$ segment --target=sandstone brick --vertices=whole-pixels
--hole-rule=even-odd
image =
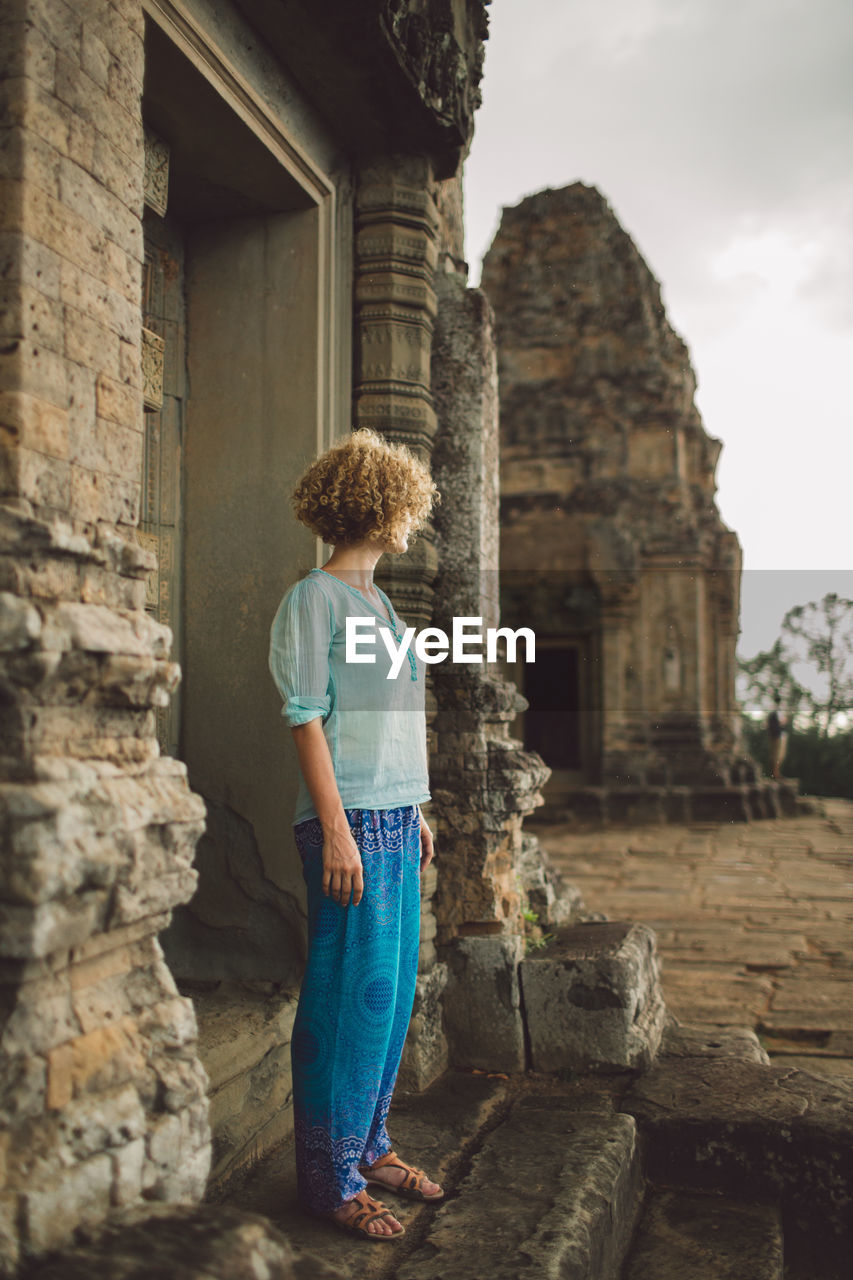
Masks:
[[[31,130],[18,126],[0,129],[0,176],[38,186],[55,197],[58,193],[58,165],[59,155],[54,148]]]
[[[106,94],[90,76],[84,72],[77,57],[69,57],[63,50],[56,55],[55,95],[58,99],[80,117],[97,128],[105,113]]]
[[[73,1051],[69,1043],[58,1046],[48,1052],[47,1059],[47,1106],[52,1109],[61,1109],[69,1103],[73,1096],[72,1074],[73,1068]]]
[[[144,35],[144,16],[142,8],[136,0],[111,0],[111,6],[114,10],[119,21],[110,23],[110,35],[107,39],[111,49],[126,61],[130,61],[131,47],[127,42],[132,35],[136,41],[135,50],[137,57],[141,56],[140,46]],[[126,41],[123,45],[117,42],[122,38]]]
[[[66,371],[65,363],[60,354],[30,340],[21,340],[11,342],[0,357],[0,390],[16,390],[33,391],[41,398],[61,407],[65,405],[67,392]]]
[[[59,300],[61,287],[61,257],[31,237],[15,233],[0,233],[0,280],[15,281],[35,289],[48,298]]]
[[[99,274],[80,268],[70,262],[64,262],[62,268],[62,298],[64,302],[89,315],[127,341],[139,341],[139,314],[138,307],[104,282],[100,274],[101,260],[95,264]]]
[[[135,611],[144,609],[147,592],[145,582],[118,576],[112,571],[105,571],[99,566],[85,566],[80,574],[79,589],[75,594],[81,601],[129,611]]]
[[[178,1113],[181,1129],[181,1141],[182,1149],[186,1151],[196,1150],[210,1142],[210,1124],[209,1120],[210,1110],[209,1098],[205,1096],[204,1098],[186,1107]]]
[[[68,425],[66,412],[54,405],[22,392],[0,391],[0,423],[8,432],[12,432],[19,443],[24,447],[55,458],[63,459],[68,457]]]
[[[125,64],[119,58],[114,58],[109,67],[108,87],[110,97],[131,115],[137,114],[139,110],[142,88],[142,68],[136,64],[132,65]]]
[[[76,12],[74,6],[66,3],[65,0],[27,0],[25,17],[44,33],[56,48],[75,56],[78,52],[82,27],[79,5]]]
[[[26,1051],[7,1053],[4,1045],[2,1080],[0,1087],[0,1124],[7,1126],[15,1121],[41,1115],[45,1106],[47,1086],[47,1065],[44,1057]],[[3,1160],[5,1166],[5,1144]]]
[[[73,648],[100,653],[121,653],[133,655],[167,657],[172,639],[171,629],[143,613],[122,616],[112,610],[78,602],[62,602],[52,611],[44,638],[45,648],[56,648],[62,650]],[[108,791],[108,782],[102,784]]]
[[[77,945],[104,923],[107,905],[106,894],[98,891],[78,894],[64,902],[51,901],[36,906],[0,905],[0,948],[5,956],[21,958],[36,958]],[[28,727],[28,735],[23,749],[30,751],[46,748],[57,753],[67,740],[67,729],[64,739],[52,740],[38,729],[38,712],[29,714],[34,725]],[[95,754],[84,738],[83,742],[88,754]],[[33,1034],[41,1035],[40,1027],[36,1027]],[[60,1038],[66,1040],[68,1032]]]
[[[94,440],[95,430],[95,373],[93,369],[69,361],[67,368],[68,414],[69,434],[69,461],[81,464],[88,443]]]
[[[69,123],[67,145],[68,158],[85,169],[91,171],[94,163],[94,143],[97,135],[94,127],[79,117],[73,116]]]
[[[159,1055],[151,1059],[151,1065],[159,1080],[163,1108],[171,1113],[179,1113],[183,1108],[200,1102],[205,1098],[209,1080],[206,1072],[200,1061],[193,1057],[181,1058]]]
[[[91,173],[64,155],[59,159],[57,171],[58,185],[58,197],[66,208],[71,209],[92,226],[98,226],[103,212],[103,206],[106,195],[102,186]],[[94,145],[96,154],[97,136]]]
[[[24,447],[13,447],[0,443],[0,491],[25,498],[40,506],[62,510],[68,510],[71,489],[69,464],[63,460],[52,458]]]
[[[136,210],[139,204],[143,187],[143,172],[142,157],[137,155],[131,156],[119,150],[102,133],[95,136],[93,151],[92,171],[98,182],[104,186],[129,209]]]
[[[196,1041],[198,1033],[195,1011],[191,1000],[186,997],[176,996],[172,999],[158,1001],[139,1014],[139,1027],[146,1037],[160,1049],[180,1049]]]
[[[135,923],[121,928],[111,929],[107,932],[93,937],[71,952],[70,959],[72,963],[93,959],[107,951],[112,951],[117,945],[125,946],[143,939],[147,939],[167,926],[168,918],[165,914],[161,919]]]
[[[65,355],[69,360],[96,372],[104,371],[113,376],[119,373],[119,338],[112,330],[86,312],[66,305],[63,316],[63,334]],[[90,462],[86,465],[95,465]]]
[[[26,600],[6,592],[0,592],[0,652],[30,647],[41,631],[41,618],[36,609]]]
[[[146,1061],[141,1039],[133,1019],[128,1016],[115,1025],[99,1027],[73,1042],[72,1085],[75,1097],[87,1091],[97,1092],[136,1078],[145,1069]]]
[[[141,358],[141,348],[139,344],[120,339],[119,348],[119,380],[141,391],[143,384]]]
[[[77,1226],[104,1220],[109,1211],[112,1176],[112,1165],[108,1154],[101,1153],[67,1170],[54,1180],[26,1190],[21,1196],[26,1243],[33,1252],[44,1252],[66,1241]]]
[[[142,1177],[145,1160],[145,1144],[143,1139],[139,1138],[114,1152],[110,1152],[112,1167],[111,1201],[114,1206],[123,1206],[131,1204],[142,1196]]]
[[[132,114],[126,110],[115,99],[106,99],[108,106],[96,123],[99,130],[115,148],[137,165],[144,156],[144,133],[141,118],[138,112]],[[141,217],[141,206],[138,213]]]
[[[72,465],[71,470],[71,495],[67,508],[75,518],[88,522],[103,520],[134,526],[138,525],[141,493],[141,483],[112,478]]]
[[[80,960],[69,969],[69,979],[72,992],[76,991],[117,975],[125,975],[130,969],[133,962],[133,954],[130,947],[122,946],[111,949],[89,959]]]
[[[13,1274],[17,1266],[20,1255],[18,1222],[20,1197],[14,1193],[5,1193],[0,1196],[0,1270],[6,1274]]]
[[[120,1150],[129,1143],[144,1139],[147,1122],[145,1111],[136,1089],[131,1083],[96,1094],[84,1095],[69,1103],[53,1121],[59,1153],[63,1164],[71,1165],[106,1149]]]
[[[72,114],[69,108],[33,81],[25,77],[11,77],[0,82],[0,115],[8,126],[17,125],[31,130],[63,154],[66,148]]]
[[[61,305],[38,290],[19,285],[18,292],[21,307],[19,333],[14,335],[31,343],[58,353],[62,351],[64,326]]]
[[[169,1169],[177,1166],[181,1155],[181,1123],[178,1115],[168,1113],[157,1117],[150,1123],[146,1137],[146,1146],[148,1157],[156,1165]]]
[[[152,1198],[169,1202],[190,1201],[198,1201],[204,1196],[211,1163],[210,1147],[206,1146],[186,1155],[179,1165],[153,1183],[150,1194]]]
[[[23,214],[24,192],[24,184],[20,178],[4,177],[0,179],[0,233],[13,231],[21,225]]]
[[[49,91],[54,88],[56,51],[54,46],[43,30],[27,21],[0,21],[0,78],[21,76],[29,78]]]
[[[133,429],[140,435],[142,424],[142,403],[138,390],[101,372],[96,379],[96,409],[99,419],[108,419],[114,423],[123,425]]]
[[[80,1027],[72,1006],[67,985],[57,979],[46,979],[33,985],[34,990],[25,990],[7,1019],[0,1041],[0,1049],[11,1055],[31,1053],[47,1055],[51,1050],[79,1035]]]
[[[80,63],[83,71],[103,90],[108,90],[110,63],[111,59],[109,49],[88,21],[84,21],[82,32],[80,52]]]
[[[90,1049],[95,1056],[113,1053],[124,1043],[125,1037],[120,1033],[121,1027],[130,1026],[127,1020],[131,1018],[132,1004],[128,991],[125,973],[103,977],[99,981],[73,988],[71,996],[72,1008],[84,1032],[95,1037],[90,1046],[82,1045],[81,1052],[86,1052]],[[118,1032],[113,1041],[104,1036],[114,1031]]]

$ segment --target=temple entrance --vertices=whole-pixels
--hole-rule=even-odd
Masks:
[[[535,664],[530,664],[525,668],[524,695],[531,705],[525,714],[524,743],[526,749],[538,752],[553,770],[580,772],[583,760],[581,694],[579,673],[581,654],[579,645],[539,648]]]
[[[516,677],[529,706],[516,723],[513,733],[522,738],[525,748],[540,754],[553,773],[542,791],[547,804],[560,805],[573,788],[593,782],[596,778],[600,737],[599,667],[595,637],[541,637],[537,635],[536,662],[519,668]]]
[[[181,684],[157,719],[161,751],[185,762],[191,788],[206,801],[208,829],[196,848],[197,891],[190,903],[176,910],[161,939],[172,972],[182,981],[296,981],[303,965],[302,872],[289,829],[298,775],[295,756],[267,665],[270,622],[285,588],[316,563],[317,541],[292,519],[288,494],[310,458],[350,426],[351,214],[349,172],[304,103],[298,126],[314,131],[305,137],[283,125],[298,90],[284,97],[279,81],[255,84],[234,75],[218,49],[164,17],[147,21],[143,116],[146,133],[146,206],[144,216],[143,347],[146,417],[139,540],[155,553],[158,565],[148,584],[147,608],[173,631],[172,657],[182,666]]]
[[[601,763],[601,630],[599,596],[592,583],[552,572],[532,574],[516,570],[501,571],[501,624],[509,627],[530,626],[536,634],[536,661],[508,664],[507,673],[530,704],[513,723],[509,732],[523,741],[525,749],[537,752],[553,772],[542,790],[547,804],[565,804],[570,790],[598,783]]]

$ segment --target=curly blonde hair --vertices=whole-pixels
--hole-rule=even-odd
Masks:
[[[318,457],[301,478],[292,494],[294,513],[297,519],[329,545],[354,544],[367,539],[396,539],[407,526],[411,534],[424,525],[439,494],[425,465],[404,445],[390,443],[372,429],[362,427]]]

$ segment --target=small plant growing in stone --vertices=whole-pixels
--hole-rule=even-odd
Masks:
[[[522,917],[525,922],[525,950],[527,954],[545,947],[555,936],[551,933],[544,933],[539,923],[539,914],[528,907],[522,913]]]

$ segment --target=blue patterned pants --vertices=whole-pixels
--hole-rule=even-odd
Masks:
[[[392,1148],[385,1126],[413,1004],[417,972],[420,914],[420,819],[417,805],[385,810],[346,810],[346,815],[363,861],[364,895],[358,906],[341,907],[322,892],[322,827],[318,819],[309,819],[293,828],[307,886],[308,908],[308,958],[295,1021],[291,1046],[298,1191],[303,1207],[318,1213],[336,1209],[367,1185],[358,1171],[359,1164],[371,1164]]]

